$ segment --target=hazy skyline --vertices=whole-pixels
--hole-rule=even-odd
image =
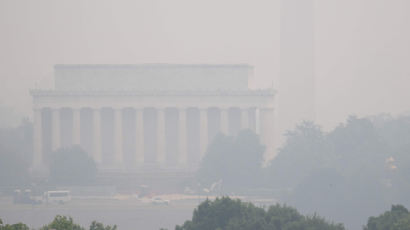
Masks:
[[[0,0],[0,80],[0,106],[13,106],[20,113],[30,116],[32,105],[29,88],[53,88],[53,65],[58,64],[127,64],[150,63],[205,63],[218,64],[247,63],[255,67],[254,77],[249,81],[252,88],[264,88],[272,86],[280,93],[279,71],[280,43],[280,0],[268,1],[190,1],[186,0],[166,1],[57,1],[46,0],[36,1],[14,1]],[[398,114],[410,110],[409,96],[410,72],[410,17],[407,13],[410,8],[408,0],[353,0],[337,1],[317,0],[315,10],[315,27],[316,121],[328,129],[345,120],[348,115],[355,114],[361,116],[378,114],[383,112]]]

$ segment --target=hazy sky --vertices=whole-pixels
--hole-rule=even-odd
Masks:
[[[119,0],[115,1],[101,0],[78,1],[38,0],[34,1],[12,0],[0,0],[0,105],[13,106],[21,113],[31,115],[31,98],[28,91],[31,87],[51,88],[53,84],[53,64],[125,64],[148,63],[247,63],[255,66],[255,74],[250,84],[255,88],[269,87],[273,84],[280,92],[279,77],[279,31],[280,19],[279,0],[205,0]],[[328,128],[342,122],[349,114],[366,115],[388,112],[395,114],[410,111],[410,0],[316,0],[316,84],[317,122]]]

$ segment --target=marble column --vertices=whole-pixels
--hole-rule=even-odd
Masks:
[[[115,151],[115,161],[116,165],[121,167],[123,163],[123,142],[122,133],[123,135],[122,128],[122,110],[119,108],[115,108],[114,111],[114,137],[115,143],[114,141]]]
[[[208,113],[207,108],[200,108],[200,152],[200,158],[202,159],[206,152],[208,144]]]
[[[73,145],[80,145],[81,143],[81,139],[80,122],[80,109],[74,108],[72,109],[73,113],[73,128],[72,137]]]
[[[241,129],[243,130],[245,129],[249,129],[249,109],[247,108],[242,108],[241,111]]]
[[[161,108],[158,108],[157,111],[157,163],[159,163],[162,167],[164,164],[166,159],[165,152],[165,126],[165,109]]]
[[[187,162],[187,137],[186,133],[187,129],[186,122],[187,124],[186,115],[186,109],[184,108],[180,108],[179,111],[179,119],[178,123],[179,127],[178,130],[179,134],[178,139],[179,143],[178,144],[178,153],[179,151],[178,159],[178,163],[182,165],[185,165]]]
[[[61,146],[61,138],[60,123],[61,119],[60,118],[60,112],[59,108],[53,108],[52,111],[52,151],[54,151],[60,148]]]
[[[101,164],[102,160],[101,153],[101,113],[100,109],[93,109],[93,142],[94,148],[93,157],[97,164]]]
[[[34,124],[33,129],[34,133],[33,142],[34,148],[33,163],[33,167],[36,171],[38,170],[42,170],[43,161],[42,134],[43,134],[42,129],[42,110],[38,108],[34,109]]]
[[[256,134],[261,135],[260,124],[261,126],[260,117],[261,117],[260,114],[261,109],[257,108],[255,110],[255,130],[254,130]]]
[[[144,131],[143,112],[143,108],[136,108],[136,161],[137,165],[142,165],[144,162]]]
[[[221,117],[220,124],[221,130],[220,130],[223,134],[228,135],[229,133],[229,123],[228,108],[222,108],[220,109],[221,113]]]
[[[250,130],[251,130],[255,133],[257,134],[257,109],[255,108],[250,108],[249,111],[249,126]]]
[[[259,112],[260,120],[260,126],[259,126],[261,142],[266,146],[265,155],[265,159],[271,159],[274,155],[274,109],[272,108],[261,108]]]

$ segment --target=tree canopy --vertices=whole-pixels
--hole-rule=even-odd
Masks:
[[[380,215],[376,217],[370,217],[367,224],[364,228],[364,230],[410,230],[410,214],[409,212],[404,206],[400,205],[393,205],[390,211],[387,211]]]
[[[250,130],[244,130],[237,135],[236,137],[219,134],[208,147],[207,151],[197,175],[199,182],[205,186],[209,186],[213,183],[221,181],[225,189],[231,190],[235,189],[237,190],[244,187],[250,187],[255,186],[257,182],[261,180],[261,166],[263,162],[264,146],[260,144],[258,136]]]
[[[79,225],[74,223],[73,219],[70,217],[63,216],[57,215],[52,222],[47,225],[43,226],[40,230],[54,230],[52,229],[59,230],[69,230],[67,229],[74,230],[85,230],[84,228]]]
[[[32,125],[29,121],[24,120],[21,125],[15,128],[1,128],[0,131],[0,186],[9,186],[24,185],[28,183],[30,178],[29,177],[28,169],[31,161],[32,145]]]
[[[344,230],[343,225],[330,223],[318,216],[303,216],[295,209],[290,207],[278,205],[270,206],[267,210],[263,208],[257,207],[250,203],[244,202],[226,197],[218,198],[213,201],[207,200],[201,203],[194,211],[192,219],[187,221],[181,226],[176,226],[175,230],[252,230],[256,229],[263,230],[296,230],[303,229],[340,230]]]
[[[52,222],[47,225],[43,226],[40,230],[85,230],[85,228],[80,226],[79,224],[74,223],[73,219],[70,217],[65,216],[57,215]],[[88,230],[116,230],[117,226],[116,225],[112,226],[106,225],[108,226],[104,226],[101,222],[93,221],[90,226]]]
[[[52,160],[50,164],[50,178],[52,183],[59,184],[86,184],[94,181],[96,176],[97,170],[96,164],[92,158],[87,155],[81,148],[77,146],[72,147],[60,149],[53,153]]]
[[[365,118],[350,117],[347,121],[329,132],[323,132],[320,127],[310,122],[304,122],[288,133],[288,139],[266,171],[268,182],[273,188],[289,188],[288,193],[282,194],[280,199],[296,207],[301,211],[310,213],[317,212],[345,223],[350,228],[357,228],[362,225],[364,219],[369,216],[381,211],[393,203],[401,203],[405,205],[410,205],[410,157],[410,117],[403,117],[393,118],[385,115]]]
[[[3,223],[1,219],[0,220],[0,230],[29,230],[29,227],[26,225],[22,223],[12,224],[11,225],[7,224],[3,225]]]

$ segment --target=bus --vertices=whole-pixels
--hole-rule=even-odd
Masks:
[[[66,190],[61,190],[59,191],[48,191],[44,193],[44,199],[45,203],[54,203],[63,204],[69,202],[71,199],[70,191]]]

